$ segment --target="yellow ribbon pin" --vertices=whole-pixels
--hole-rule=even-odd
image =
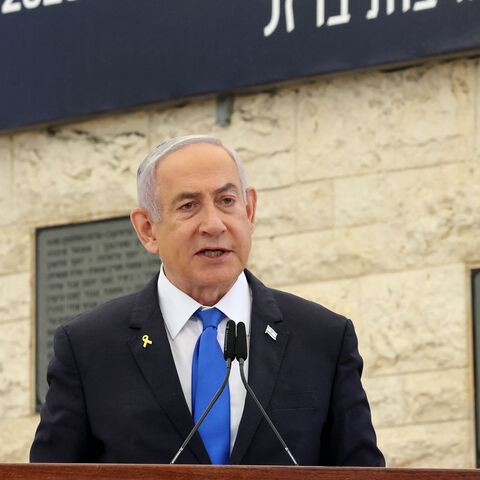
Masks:
[[[148,335],[144,335],[142,338],[143,342],[144,342],[143,344],[143,348],[146,348],[147,344],[151,344],[154,343],[150,340]]]

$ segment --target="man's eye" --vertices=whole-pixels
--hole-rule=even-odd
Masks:
[[[194,205],[193,202],[189,202],[181,206],[181,209],[184,210],[188,210],[192,209]]]
[[[222,202],[226,205],[230,205],[234,203],[234,199],[229,197],[227,197],[222,200]]]

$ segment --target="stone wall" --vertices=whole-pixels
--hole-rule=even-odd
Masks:
[[[157,107],[49,128],[37,128],[0,137],[0,439],[0,462],[26,461],[38,418],[33,412],[34,372],[34,243],[36,227],[127,214],[135,204],[135,171],[140,160],[156,145],[171,136],[190,133],[214,133],[239,150],[245,162],[249,183],[259,190],[257,226],[249,267],[266,283],[318,301],[354,319],[365,364],[364,383],[369,396],[378,437],[389,466],[428,467],[474,467],[475,457],[469,267],[480,262],[480,121],[480,71],[476,60],[456,60],[387,73],[373,72],[326,79],[236,97],[230,126],[215,125],[215,100],[196,99],[173,107]]]

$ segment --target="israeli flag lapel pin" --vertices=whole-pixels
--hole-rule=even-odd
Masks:
[[[274,341],[276,341],[278,333],[269,325],[267,325],[265,332],[265,334],[269,335]]]

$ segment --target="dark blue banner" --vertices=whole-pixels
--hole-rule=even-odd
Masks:
[[[480,49],[480,0],[0,0],[0,129],[4,129],[207,93],[229,91],[245,87],[370,66],[413,61],[431,56],[453,54]]]

